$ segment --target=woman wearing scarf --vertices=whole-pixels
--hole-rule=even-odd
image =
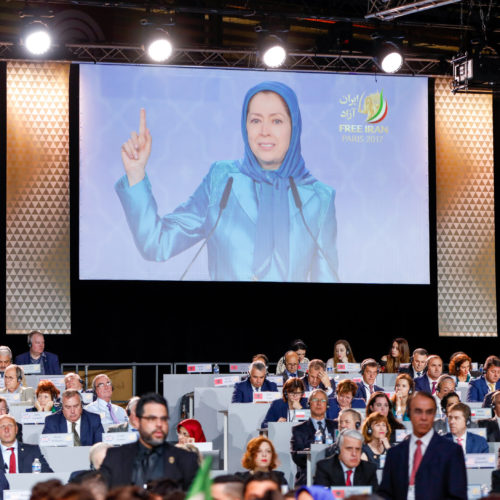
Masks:
[[[241,126],[245,149],[243,160],[215,162],[192,196],[171,213],[161,218],[157,214],[157,207],[145,170],[151,149],[151,136],[146,127],[145,111],[141,110],[139,134],[133,132],[130,139],[123,145],[121,154],[126,173],[117,183],[115,187],[121,201],[136,244],[143,257],[149,260],[164,261],[211,235],[207,243],[209,272],[211,280],[245,281],[313,281],[338,282],[336,240],[335,191],[314,178],[306,168],[301,153],[301,117],[296,95],[291,88],[279,82],[262,82],[248,91],[243,104]],[[226,207],[221,214],[220,204],[224,191],[228,189],[232,181]],[[302,204],[303,215],[321,250],[309,234],[297,204]],[[297,191],[300,201],[294,199],[293,184],[297,185]]]

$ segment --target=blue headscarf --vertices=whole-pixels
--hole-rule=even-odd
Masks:
[[[296,95],[292,89],[281,82],[267,81],[259,84],[250,89],[246,94],[243,105],[241,121],[241,126],[245,149],[244,157],[240,165],[240,170],[254,180],[257,184],[259,203],[253,263],[253,275],[258,279],[265,277],[271,266],[273,260],[279,271],[283,282],[287,279],[289,267],[289,177],[293,177],[297,184],[306,184],[314,182],[314,179],[306,168],[301,153],[300,137],[302,125],[300,111]],[[247,115],[249,102],[253,96],[262,91],[271,91],[281,96],[287,104],[291,119],[291,133],[290,144],[282,164],[277,170],[267,170],[262,168],[249,145],[247,131]]]
[[[306,491],[312,496],[314,500],[333,500],[336,498],[330,488],[323,486],[314,485],[312,486],[303,486],[297,489],[295,493],[296,500],[301,491]]]

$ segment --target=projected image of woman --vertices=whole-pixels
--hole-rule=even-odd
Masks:
[[[147,128],[145,110],[141,110],[139,133],[132,132],[130,139],[122,146],[121,155],[126,175],[117,182],[116,187],[137,247],[146,260],[164,261],[208,237],[207,247],[209,275],[212,280],[247,281],[312,281],[339,282],[336,238],[335,191],[314,178],[307,169],[301,154],[301,117],[296,95],[290,87],[278,82],[262,82],[248,91],[243,102],[241,126],[245,149],[243,159],[215,162],[200,185],[189,199],[170,214],[160,217],[145,170],[152,146],[151,134]],[[303,215],[313,237],[309,234],[298,206],[302,207]]]

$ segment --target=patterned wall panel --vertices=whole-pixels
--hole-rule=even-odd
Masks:
[[[495,273],[495,241],[492,101],[491,95],[468,94],[453,95],[450,91],[450,80],[436,79],[435,89],[436,143],[437,223],[438,289],[439,331],[441,336],[497,336],[497,323]]]
[[[34,329],[49,333],[70,333],[70,263],[69,240],[70,231],[69,210],[69,137],[68,102],[69,64],[10,62],[7,69],[7,195],[6,254],[7,262],[6,277],[6,333],[26,333]]]

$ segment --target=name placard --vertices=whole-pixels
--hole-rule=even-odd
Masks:
[[[73,433],[55,433],[53,434],[41,434],[39,438],[39,446],[44,447],[74,447]]]
[[[358,363],[337,363],[336,368],[338,373],[350,373],[355,372],[359,373],[360,371],[360,364]]]
[[[23,369],[25,375],[38,374],[42,373],[41,372],[41,365],[39,364],[28,364],[24,365],[20,365]]]
[[[8,402],[15,403],[22,401],[20,399],[20,394],[18,393],[11,393],[7,392],[3,394],[0,395]]]
[[[211,442],[194,442],[193,445],[197,447],[200,452],[212,451],[213,449],[213,443]]]
[[[248,371],[250,364],[248,363],[231,363],[229,367],[229,368],[230,373],[244,373],[248,372]]]
[[[298,370],[305,372],[307,371],[308,367],[308,363],[300,363],[298,366]]]
[[[475,409],[471,409],[471,419],[474,420],[484,419],[491,418],[492,416],[492,409],[490,408],[473,408]]]
[[[212,364],[189,364],[191,365],[187,365],[187,372],[190,373],[211,373],[212,371]]]
[[[64,392],[65,386],[64,375],[61,375],[57,376],[51,375],[43,379],[46,380],[51,381],[54,385],[60,389],[62,388]]]
[[[486,439],[487,439],[487,435],[486,428],[468,428],[467,431],[468,432],[478,435]]]
[[[294,422],[301,422],[309,419],[310,417],[310,410],[308,409],[301,409],[297,410],[290,410],[290,411],[292,415],[292,419],[290,419]]]
[[[283,377],[279,375],[271,375],[267,377],[267,381],[268,380],[275,383],[279,386],[283,386]]]
[[[92,401],[93,403],[93,397],[94,397],[93,393],[81,393],[83,404],[90,404]]]
[[[396,442],[400,442],[404,440],[407,436],[411,434],[411,430],[407,429],[396,429]]]
[[[134,432],[108,432],[102,434],[102,438],[103,442],[116,446],[118,446],[130,443],[136,442],[138,438],[138,433]]]
[[[240,381],[240,377],[236,375],[237,376],[227,376],[214,378],[214,386],[219,387],[233,386],[234,384],[239,382]]]
[[[478,453],[474,454],[466,454],[465,459],[466,464],[466,468],[489,468],[493,469],[496,465],[496,460],[495,453]]]
[[[332,487],[331,490],[333,494],[335,499],[343,499],[348,498],[355,495],[363,495],[368,494],[369,496],[372,492],[372,486],[346,486],[344,487]]]
[[[1,377],[0,380],[0,388],[2,388],[2,390],[5,386],[5,381],[3,377]]]
[[[50,412],[26,412],[22,414],[21,419],[21,423],[24,424],[41,424],[41,425],[45,424],[45,418],[53,413]]]
[[[382,454],[384,455],[380,455],[379,460],[379,469],[383,469],[385,465],[386,458],[386,454]]]
[[[482,496],[481,485],[479,484],[468,484],[467,491],[467,496],[468,500],[476,500],[480,499],[483,495]]]
[[[3,496],[4,500],[29,500],[31,496],[31,490],[4,490],[3,492]]]
[[[261,392],[254,392],[253,395],[253,402],[256,403],[260,403],[264,402],[269,403],[277,399],[281,398],[281,396],[280,392],[267,391],[263,391]]]

